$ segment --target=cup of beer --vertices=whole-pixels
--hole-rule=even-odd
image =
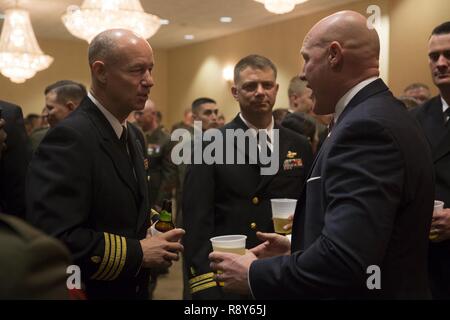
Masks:
[[[246,241],[247,235],[225,235],[221,236],[214,237],[210,239],[214,251],[226,252],[233,253],[241,255],[244,255],[246,250]]]
[[[210,238],[211,244],[212,242],[213,251],[225,252],[234,253],[240,255],[245,255],[246,251],[246,241],[247,235],[225,235],[223,236],[219,236]],[[218,282],[218,286],[224,286],[224,282]],[[222,273],[222,271],[217,271],[218,274]]]
[[[444,206],[444,202],[439,200],[435,200],[434,203],[434,209],[433,213],[439,212],[439,211],[443,210]]]
[[[435,200],[434,202],[434,206],[433,215],[438,212],[442,210],[443,210],[444,206],[444,202],[439,200]],[[430,240],[434,240],[438,238],[438,235],[432,232],[431,230],[429,237]]]
[[[274,229],[276,233],[284,235],[291,233],[292,229],[286,230],[282,227],[291,222],[288,218],[292,215],[294,215],[296,207],[297,199],[271,199],[272,217],[274,225]]]

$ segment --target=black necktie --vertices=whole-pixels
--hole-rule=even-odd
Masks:
[[[124,126],[122,126],[123,130],[120,139],[120,143],[123,149],[126,153],[128,160],[129,164],[131,167],[133,171],[134,177],[136,180],[136,175],[132,159],[132,157],[131,157],[128,145],[128,135],[127,128]]]
[[[270,143],[271,145],[271,139],[267,131],[265,134],[260,135],[260,134],[259,130],[256,137],[257,139],[257,143],[259,147],[259,151],[258,153],[259,159],[261,158],[260,155],[262,152],[262,146],[261,142],[264,136],[265,140],[266,138],[266,143],[265,143],[267,151],[267,156],[270,157],[271,157],[272,150],[271,149],[269,145]],[[258,161],[259,163],[259,160]]]
[[[128,137],[127,128],[124,126],[122,126],[123,131],[122,132],[120,139],[121,144],[127,152],[128,154],[127,139],[128,141],[127,135]]]
[[[448,108],[444,111],[444,125],[448,127],[450,122],[450,107]]]

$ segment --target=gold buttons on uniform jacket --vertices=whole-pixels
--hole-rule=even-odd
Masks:
[[[252,202],[254,205],[258,205],[259,203],[259,198],[255,196],[255,197],[252,198]]]
[[[250,224],[250,228],[253,230],[256,230],[257,228],[257,226],[255,222],[253,222]]]

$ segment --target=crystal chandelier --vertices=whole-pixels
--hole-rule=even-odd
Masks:
[[[88,41],[89,42],[98,34],[107,29],[120,28],[128,29],[133,31],[147,39],[156,33],[160,26],[160,18],[154,15],[150,14],[144,12],[139,0],[84,0],[80,7],[74,5],[67,7],[67,11],[62,17],[62,21],[71,34],[77,37]]]
[[[287,13],[293,10],[295,6],[296,5],[308,1],[306,0],[254,0],[256,1],[264,4],[265,8],[270,12],[277,14],[282,14]]]
[[[53,62],[53,58],[47,55],[44,55],[38,44],[33,30],[31,24],[28,12],[24,10],[14,9],[5,10],[5,19],[0,39],[0,70],[2,74],[13,82],[18,83],[22,83],[31,78],[39,71],[46,69]]]

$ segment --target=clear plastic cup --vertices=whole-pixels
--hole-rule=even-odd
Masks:
[[[432,212],[438,212],[442,210],[443,210],[444,206],[444,202],[439,200],[435,200],[434,203],[434,211]]]
[[[247,235],[225,235],[221,236],[214,237],[210,239],[214,251],[226,252],[235,253],[241,255],[245,255],[246,241]]]
[[[289,216],[293,216],[296,209],[297,199],[271,199],[272,217],[274,225],[274,229],[276,233],[281,234],[291,234],[291,229],[287,230],[283,229],[284,225],[293,222],[289,220]]]
[[[438,212],[442,210],[443,210],[444,206],[444,202],[439,200],[435,200],[434,202],[434,206],[433,215]],[[430,230],[429,239],[432,240],[436,240],[438,237],[438,235],[434,229]]]

